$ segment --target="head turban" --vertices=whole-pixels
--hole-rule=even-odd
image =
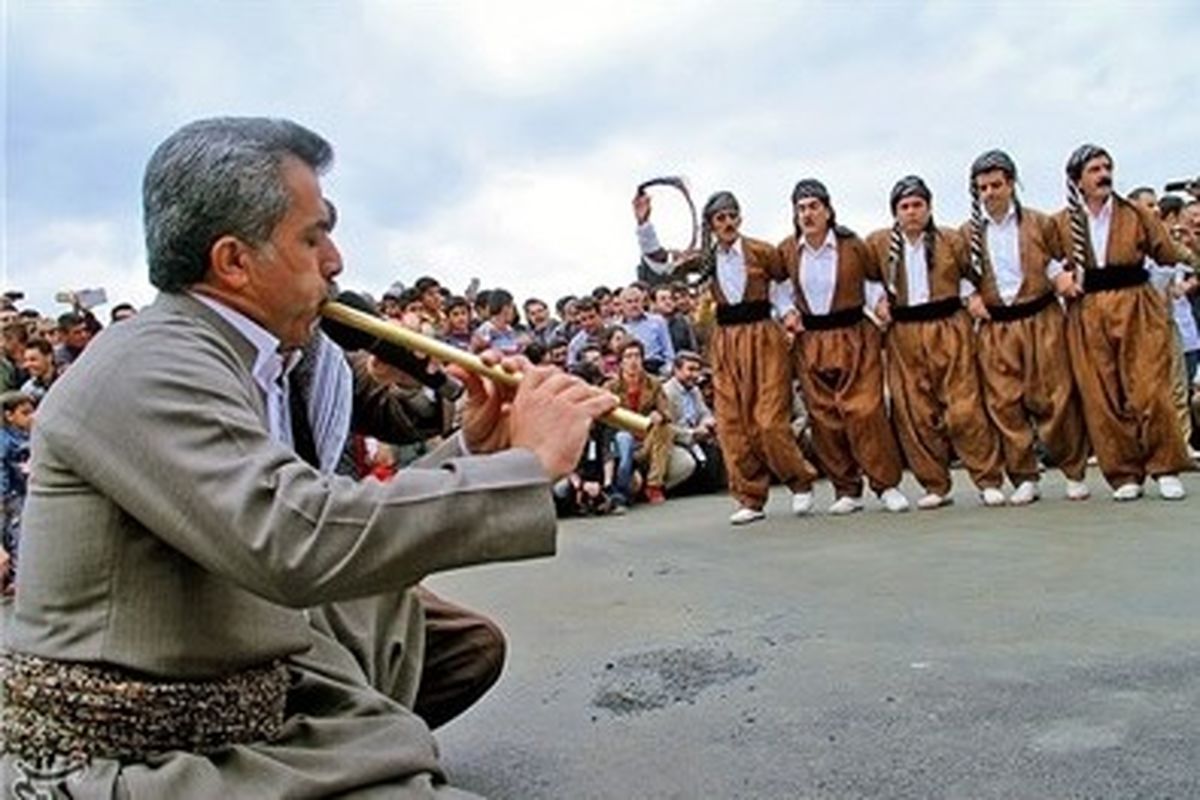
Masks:
[[[703,208],[702,217],[705,222],[708,222],[712,216],[721,211],[732,211],[736,213],[740,213],[740,208],[736,198],[730,191],[719,191],[710,196]]]
[[[1066,166],[1066,172],[1071,181],[1078,182],[1087,163],[1093,159],[1102,156],[1112,160],[1111,155],[1103,148],[1093,144],[1084,144],[1077,148],[1070,156]]]
[[[1017,180],[1017,169],[1015,163],[1008,154],[1000,150],[989,150],[975,159],[971,166],[970,175],[972,179],[984,173],[996,170],[1002,171],[1010,180]]]
[[[794,188],[791,197],[794,206],[801,199],[815,198],[821,200],[826,206],[830,206],[830,196],[826,187],[819,180],[808,178],[798,181]]]
[[[913,175],[909,175],[899,180],[892,189],[890,197],[890,204],[893,215],[899,202],[906,197],[917,196],[923,198],[927,203],[931,203],[932,199],[931,191],[920,177]]]

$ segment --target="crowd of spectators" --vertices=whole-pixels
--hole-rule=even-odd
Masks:
[[[481,290],[476,279],[461,293],[450,292],[436,277],[422,276],[410,285],[394,282],[376,302],[379,313],[399,324],[473,353],[489,350],[522,355],[534,363],[555,365],[616,393],[624,406],[650,417],[654,426],[643,438],[597,423],[576,470],[553,489],[561,515],[619,514],[638,502],[659,504],[671,496],[724,490],[726,481],[712,410],[711,377],[704,355],[715,322],[714,301],[706,290],[685,282],[638,280],[616,289],[601,285],[586,293],[559,297],[551,306],[543,297],[528,297],[519,304],[510,291],[500,288]],[[29,435],[40,400],[104,326],[95,314],[73,297],[72,309],[52,319],[21,305],[19,291],[0,296],[0,328],[4,335],[0,361],[0,402],[3,408],[1,479],[4,516],[0,569],[6,585],[15,559],[29,454]],[[1191,425],[1200,409],[1200,279],[1189,271],[1161,272],[1155,277],[1169,305],[1179,354],[1178,375],[1163,377],[1174,393],[1191,446],[1200,445],[1200,425]],[[453,424],[454,408],[443,408],[418,382],[391,374],[412,415],[426,420],[427,441],[401,447],[356,438],[352,455],[357,473],[385,479],[432,447]],[[1200,253],[1200,200],[1157,196],[1144,187],[1128,196],[1158,214],[1176,240]],[[796,393],[793,432],[807,450],[803,399]],[[119,303],[109,311],[109,324],[116,324],[138,312],[130,303]],[[775,299],[781,314],[790,294],[782,290]]]

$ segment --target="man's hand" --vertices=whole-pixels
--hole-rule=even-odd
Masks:
[[[1078,297],[1083,294],[1083,290],[1076,280],[1074,271],[1064,271],[1054,278],[1055,291],[1062,297],[1069,299],[1073,299]]]
[[[488,453],[511,447],[524,447],[533,451],[549,475],[555,480],[567,474],[575,467],[582,452],[592,421],[617,407],[617,397],[553,367],[536,367],[520,356],[501,359],[494,350],[480,354],[484,361],[510,372],[524,374],[518,387],[500,386],[485,378],[452,365],[448,369],[465,384],[467,392],[463,415],[462,431],[466,448],[473,453]]]
[[[649,421],[650,419],[651,426],[657,426],[662,424],[664,420],[663,415],[655,409],[648,416]]]
[[[649,219],[651,211],[651,200],[649,195],[644,192],[640,192],[634,196],[632,203],[633,211],[638,225],[645,224]]]
[[[970,315],[977,320],[988,321],[991,319],[990,314],[980,294],[977,292],[970,295],[967,304],[967,308]]]
[[[877,303],[874,309],[875,316],[881,324],[885,326],[891,323],[892,319],[890,313],[890,305],[887,297],[882,297]]]

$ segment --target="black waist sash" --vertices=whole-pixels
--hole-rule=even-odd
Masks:
[[[1055,302],[1056,298],[1054,292],[1047,292],[1034,300],[1023,303],[1016,303],[1009,305],[987,305],[986,307],[993,322],[1010,322],[1032,317]]]
[[[859,306],[829,313],[824,315],[806,314],[801,315],[803,326],[805,330],[813,331],[828,330],[851,327],[864,319],[863,308]]]
[[[1084,293],[1090,293],[1123,289],[1139,286],[1149,281],[1149,273],[1142,265],[1109,265],[1103,268],[1095,269],[1085,269],[1083,273]]]
[[[909,306],[893,306],[890,310],[893,321],[901,323],[934,321],[950,317],[962,309],[961,299],[957,297],[950,297],[941,300]]]
[[[770,302],[766,300],[759,301],[748,301],[732,304],[718,304],[716,308],[716,320],[719,325],[724,326],[748,324],[770,319],[772,307]]]

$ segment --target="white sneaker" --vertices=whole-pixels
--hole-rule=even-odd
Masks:
[[[880,494],[880,499],[887,511],[894,513],[904,512],[909,510],[910,506],[908,499],[905,495],[896,488],[892,487],[887,489]]]
[[[1022,481],[1017,487],[1010,497],[1008,502],[1012,505],[1019,506],[1030,504],[1034,502],[1040,498],[1040,490],[1037,482],[1033,481]]]
[[[988,487],[981,490],[980,495],[981,501],[984,506],[991,507],[997,507],[1005,505],[1006,501],[1004,493],[999,489],[995,487]]]
[[[1186,490],[1182,483],[1176,475],[1161,475],[1157,479],[1160,497],[1165,500],[1183,500],[1186,496]]]
[[[1121,485],[1112,492],[1112,497],[1115,501],[1122,502],[1136,500],[1142,496],[1142,487],[1139,483],[1133,482]]]
[[[765,514],[762,510],[745,507],[741,507],[730,516],[729,520],[732,525],[742,525],[754,522],[765,518]]]
[[[949,504],[951,499],[936,493],[930,492],[918,499],[917,504],[918,509],[925,510],[933,510]]]
[[[805,515],[811,512],[814,504],[812,491],[802,492],[794,493],[792,497],[792,513],[799,516]]]
[[[1087,500],[1090,496],[1090,491],[1086,483],[1082,481],[1076,481],[1068,479],[1066,483],[1066,488],[1065,495],[1068,500],[1075,501]]]
[[[848,515],[863,509],[863,505],[860,499],[849,496],[844,496],[837,499],[828,509],[828,513],[832,515]]]

